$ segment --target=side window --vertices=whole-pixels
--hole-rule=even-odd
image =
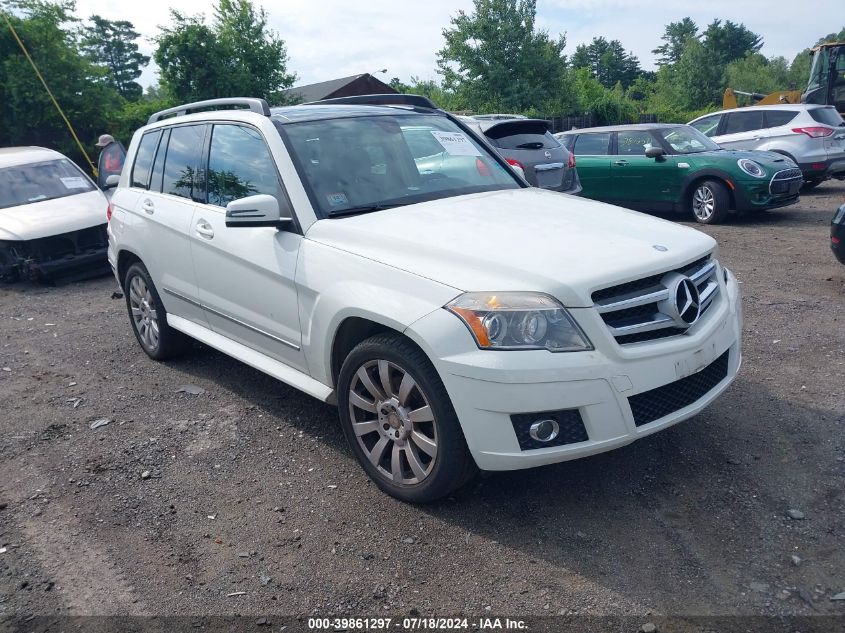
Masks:
[[[163,173],[162,192],[168,194],[191,199],[196,197],[196,171],[200,156],[204,129],[204,125],[194,125],[192,126],[181,126],[172,128],[166,154]]]
[[[768,111],[768,110],[764,112],[765,126],[767,128],[778,127],[786,125],[797,116],[798,112],[794,111],[784,111],[778,110]]]
[[[153,160],[161,133],[160,129],[143,135],[136,153],[131,180],[131,186],[145,189],[149,189],[149,179]]]
[[[763,111],[759,110],[747,112],[734,112],[726,115],[726,125],[723,134],[731,134],[740,133],[758,130],[763,128]]]
[[[574,147],[574,152],[576,156],[585,155],[607,155],[609,151],[610,133],[593,133],[589,134],[583,134],[577,137]]]
[[[718,130],[719,124],[722,118],[721,114],[703,118],[690,124],[695,129],[709,137],[715,136]]]
[[[207,179],[208,185],[208,204],[224,207],[233,200],[257,194],[267,194],[278,198],[281,192],[275,164],[260,133],[252,128],[236,125],[214,125],[210,147]]]
[[[644,156],[645,152],[648,147],[657,146],[655,139],[648,131],[641,131],[632,130],[630,131],[620,131],[617,138],[618,146],[617,154],[622,155],[635,155]]]
[[[170,129],[165,129],[162,134],[162,137],[157,150],[153,164],[152,173],[149,186],[149,190],[155,192],[161,192],[165,157],[167,152],[167,148],[170,135]]]

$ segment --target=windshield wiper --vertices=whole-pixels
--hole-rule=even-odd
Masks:
[[[338,217],[361,214],[372,212],[385,210],[401,206],[407,203],[394,203],[392,204],[381,204],[365,205],[332,211],[327,215],[330,217]]]

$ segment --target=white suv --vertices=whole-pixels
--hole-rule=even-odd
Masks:
[[[423,98],[395,96],[396,106],[342,102],[271,109],[260,99],[219,100],[192,104],[154,115],[134,136],[112,204],[109,259],[126,295],[131,324],[143,350],[155,360],[170,357],[196,339],[338,408],[344,433],[361,465],[383,490],[404,500],[421,502],[439,498],[466,482],[475,471],[519,469],[577,458],[619,447],[697,414],[730,385],[740,366],[741,310],[737,281],[716,259],[716,242],[701,232],[620,208],[528,186],[482,138]],[[424,159],[429,144],[414,142],[423,127],[451,158],[435,170]]]

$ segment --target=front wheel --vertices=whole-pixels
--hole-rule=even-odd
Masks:
[[[431,363],[422,351],[399,334],[381,334],[366,340],[355,347],[343,363],[338,382],[338,403],[343,430],[354,453],[366,472],[382,490],[401,500],[418,503],[430,502],[442,497],[466,483],[475,471],[475,465],[469,452],[456,414],[443,384]]]
[[[691,210],[696,221],[703,224],[717,224],[723,222],[727,217],[730,210],[730,196],[724,184],[716,180],[705,180],[695,186],[690,195]]]

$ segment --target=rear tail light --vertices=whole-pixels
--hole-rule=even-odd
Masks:
[[[112,217],[113,209],[111,202],[109,202],[107,208],[107,212],[106,214],[107,220],[109,223]]]
[[[489,177],[491,174],[490,170],[487,164],[481,159],[477,158],[475,162],[477,170],[480,176],[485,177]]]
[[[511,158],[507,158],[506,160],[509,165],[516,167],[524,171],[524,167],[520,162],[516,160]]]
[[[802,133],[812,138],[824,138],[832,135],[834,131],[832,128],[816,126],[812,127],[801,127],[791,129],[795,133]]]
[[[570,170],[576,168],[576,159],[574,153],[570,153],[569,156],[567,166]]]
[[[831,242],[836,245],[837,245],[840,243],[840,239],[838,237],[832,236],[831,237]]]

